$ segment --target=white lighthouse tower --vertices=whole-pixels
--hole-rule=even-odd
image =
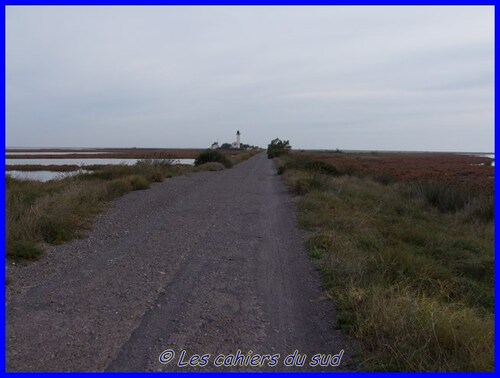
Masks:
[[[236,148],[240,149],[240,134],[239,129],[236,134]]]

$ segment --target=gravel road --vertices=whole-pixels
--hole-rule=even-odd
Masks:
[[[218,172],[204,172],[168,179],[148,190],[133,192],[111,203],[108,209],[100,215],[86,237],[61,246],[47,246],[47,254],[38,262],[26,265],[7,265],[10,282],[7,288],[7,371],[220,371],[213,363],[220,354],[219,362],[240,350],[244,356],[255,356],[256,367],[248,366],[248,361],[225,369],[240,371],[282,371],[308,369],[312,356],[319,353],[335,355],[344,350],[340,366],[323,368],[330,371],[349,370],[354,350],[353,343],[333,327],[334,311],[321,289],[319,276],[304,250],[304,235],[296,226],[293,203],[275,170],[274,163],[262,153],[230,169]],[[307,355],[304,367],[284,367],[285,357],[296,350]],[[169,349],[176,353],[171,362],[162,365],[158,359],[161,352]],[[186,361],[195,354],[211,356],[190,360],[194,366],[178,367],[177,363]],[[276,366],[270,366],[271,357],[263,359],[264,354],[275,356]],[[181,350],[186,350],[186,356],[180,359]]]

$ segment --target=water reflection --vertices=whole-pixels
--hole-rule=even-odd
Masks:
[[[16,179],[23,180],[31,180],[44,182],[52,180],[58,180],[63,179],[67,177],[73,176],[80,173],[89,173],[92,171],[81,170],[73,172],[64,172],[42,171],[7,171],[6,174],[11,177]]]
[[[10,151],[6,151],[6,155],[28,155],[32,156],[41,155],[56,155],[61,156],[78,154],[79,155],[86,155],[105,154],[109,154],[113,152],[107,152],[109,151],[97,152],[60,152],[46,151],[26,152],[12,151],[8,150]]]
[[[495,154],[479,153],[477,154],[467,154],[465,155],[471,156],[484,157],[492,159],[491,166],[495,166]],[[484,163],[479,163],[481,164],[470,164],[473,165],[488,165]]]
[[[6,165],[77,165],[81,166],[90,165],[115,165],[120,164],[131,165],[135,164],[139,160],[143,159],[118,159],[106,158],[72,159],[67,158],[63,159],[55,158],[57,159],[42,159],[30,158],[28,159],[6,159]],[[175,164],[186,164],[190,165],[194,164],[194,159],[175,159]]]

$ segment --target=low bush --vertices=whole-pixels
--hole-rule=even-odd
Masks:
[[[232,163],[226,155],[216,150],[206,150],[199,154],[197,158],[195,160],[194,165],[197,167],[203,164],[211,162],[218,162],[222,164],[227,168],[231,168],[232,167]]]
[[[137,175],[133,175],[128,178],[128,180],[132,186],[132,190],[140,190],[147,189],[151,186],[147,178],[143,176]]]
[[[267,155],[269,159],[270,159],[284,155],[288,153],[291,149],[291,147],[288,140],[280,140],[279,138],[275,138],[277,139],[272,140],[267,149]]]
[[[148,175],[148,179],[153,182],[162,182],[164,177],[162,172],[159,170],[154,170]]]
[[[119,179],[115,179],[110,181],[107,186],[108,198],[112,199],[113,198],[119,197],[133,190],[133,188],[131,182],[125,178],[121,178]]]

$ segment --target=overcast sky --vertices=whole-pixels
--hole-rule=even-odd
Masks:
[[[7,146],[140,147],[208,147],[213,141],[232,142],[240,129],[242,142],[263,146],[276,137],[288,139],[294,148],[450,151],[494,151],[494,7],[343,7],[6,7]]]

